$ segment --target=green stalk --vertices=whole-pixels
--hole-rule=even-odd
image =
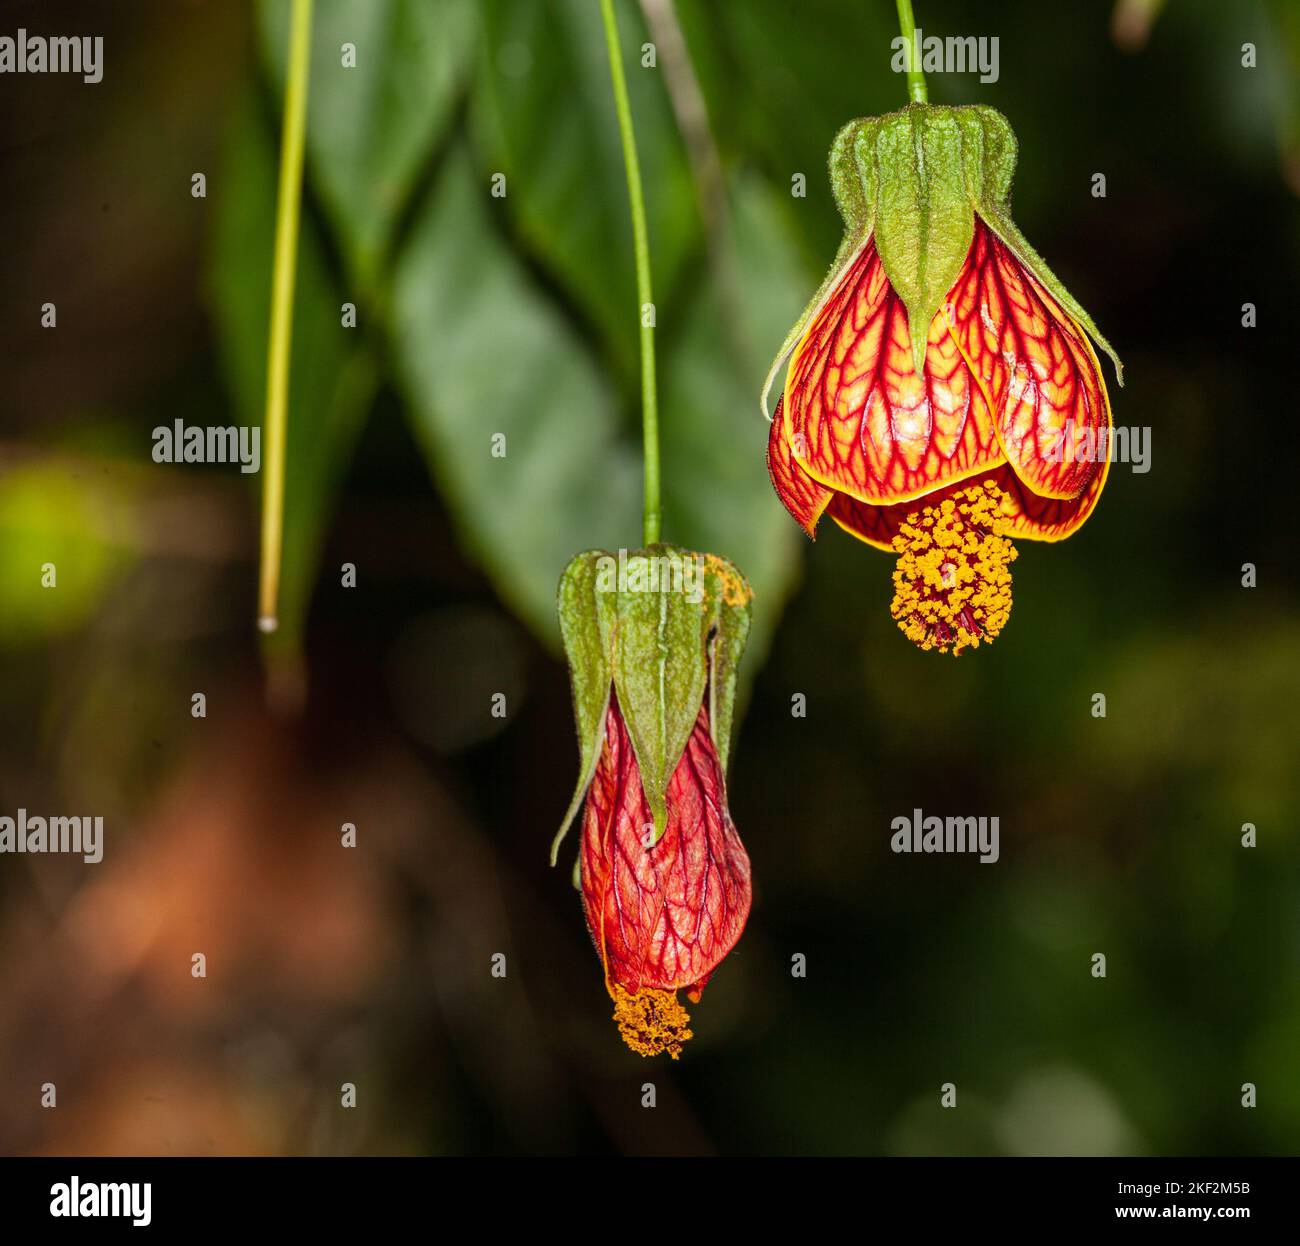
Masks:
[[[906,52],[907,78],[909,102],[923,104],[928,102],[928,92],[926,82],[921,67],[919,52],[915,45],[915,24],[911,0],[896,0],[901,34],[906,42]]]
[[[615,14],[612,0],[600,0],[610,64],[613,91],[626,169],[633,232],[639,308],[641,363],[643,446],[644,464],[643,539],[646,546],[658,543],[661,537],[660,455],[655,367],[654,327],[645,323],[645,310],[652,302],[650,259],[641,176]]]
[[[309,70],[313,0],[293,0],[284,107],[272,280],[265,409],[258,626],[265,633],[274,632],[278,625],[278,603],[283,537],[287,411],[295,277],[296,273]]]

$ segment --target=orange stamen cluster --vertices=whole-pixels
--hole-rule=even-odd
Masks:
[[[644,987],[634,995],[616,983],[611,985],[610,994],[615,1004],[614,1019],[617,1023],[622,1037],[628,1047],[644,1056],[653,1056],[666,1052],[675,1060],[679,1058],[684,1043],[694,1035],[688,1027],[689,1016],[674,992]]]
[[[1007,529],[1000,512],[1005,494],[990,480],[964,490],[907,516],[892,544],[899,557],[893,576],[896,591],[890,611],[903,633],[921,649],[957,654],[997,636],[1007,621],[1012,605],[1010,564],[1018,555],[1011,541],[1002,534]]]

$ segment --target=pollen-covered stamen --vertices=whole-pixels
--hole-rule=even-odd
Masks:
[[[634,995],[618,984],[610,985],[610,993],[615,1005],[614,1019],[626,1044],[634,1051],[648,1057],[667,1052],[674,1060],[679,1058],[683,1044],[694,1035],[688,1027],[689,1016],[674,992],[644,987]]]
[[[1006,623],[1012,605],[1010,564],[1018,555],[1011,541],[1003,535],[1006,525],[1000,514],[1004,493],[990,480],[981,486],[972,486],[909,515],[892,544],[899,557],[893,576],[896,591],[890,612],[905,635],[922,649],[957,653],[993,639]]]

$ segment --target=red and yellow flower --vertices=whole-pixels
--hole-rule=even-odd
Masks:
[[[675,992],[683,989],[694,1003],[711,975],[741,936],[751,905],[750,863],[727,807],[725,784],[704,706],[666,791],[667,822],[663,836],[652,843],[654,824],[631,739],[615,698],[609,707],[601,757],[586,798],[580,861],[580,878],[587,924],[604,967],[607,989],[615,1004],[615,1018],[629,1047],[648,1056],[665,1050],[675,1059],[690,1036],[689,1019]]]
[[[648,1056],[666,1052],[676,1060],[693,1032],[676,992],[684,990],[693,1002],[742,934],[752,900],[750,861],[729,813],[725,778],[738,666],[748,633],[751,593],[743,577],[723,559],[662,545],[620,557],[597,550],[579,555],[569,564],[560,585],[559,612],[570,670],[583,768],[575,796],[553,847],[552,862],[567,828],[585,801],[576,879],[620,1033],[631,1049]]]
[[[1006,207],[1016,146],[1007,122],[992,109],[911,106],[898,114],[851,123],[838,135],[831,157],[832,182],[849,231],[832,272],[786,343],[768,383],[788,356],[787,382],[771,421],[767,458],[772,481],[782,502],[811,538],[823,514],[869,545],[898,554],[892,614],[905,634],[922,648],[956,653],[997,636],[1009,613],[1012,537],[1058,542],[1078,530],[1096,505],[1108,472],[1111,417],[1105,382],[1088,334],[1113,355],[1093,324],[1016,229]]]

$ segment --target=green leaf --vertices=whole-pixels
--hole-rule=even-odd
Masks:
[[[799,199],[801,245],[820,268],[839,235],[823,206],[829,197],[824,176],[828,141],[845,119],[895,108],[907,96],[904,76],[890,71],[891,41],[899,33],[893,4],[845,4],[844,0],[800,0],[796,3],[719,3],[715,0],[674,0],[707,103],[710,120],[724,154],[734,153],[768,171],[787,196],[794,173],[805,176],[807,199]]]
[[[285,510],[279,630],[271,641],[272,647],[295,648],[299,642],[333,497],[376,386],[376,365],[353,331],[340,324],[340,298],[325,264],[320,239],[306,217],[300,231],[289,385]],[[241,421],[260,426],[264,408],[269,301],[276,195],[276,145],[252,94],[237,108],[227,135],[216,200],[214,233],[207,279],[225,371]]]
[[[781,196],[754,178],[739,183],[731,201],[730,221],[738,285],[730,303],[725,289],[705,271],[663,364],[661,427],[664,446],[665,530],[678,542],[727,557],[746,575],[754,591],[754,628],[746,670],[754,671],[761,660],[800,563],[801,536],[775,497],[765,466],[767,427],[753,404],[763,353],[780,338],[806,296],[810,279],[793,242],[794,227],[784,213]]]
[[[475,135],[491,170],[507,174],[505,206],[526,244],[584,310],[626,372],[634,372],[639,322],[626,180],[601,22],[595,0],[565,0],[556,4],[520,3],[516,0],[484,0],[484,56],[474,98]],[[640,48],[647,37],[636,5],[619,4],[620,30],[644,184],[655,302],[661,308],[669,303],[692,250],[698,245],[701,228],[690,173],[662,81],[662,67],[642,68]]]
[[[570,676],[581,762],[576,790],[551,847],[551,865],[555,864],[561,843],[581,806],[597,764],[603,740],[613,674],[611,650],[612,630],[606,613],[598,608],[607,594],[597,595],[596,585],[600,559],[611,557],[602,550],[579,553],[567,566],[559,584],[557,610]]]
[[[548,642],[558,641],[554,592],[556,570],[567,564],[574,550],[600,545],[615,550],[639,529],[639,462],[619,437],[613,399],[586,349],[554,305],[539,290],[494,227],[488,180],[475,174],[463,148],[455,148],[422,207],[394,276],[393,340],[396,368],[418,438],[451,511],[463,546],[481,560],[502,598]]]
[[[917,376],[923,375],[930,325],[952,287],[969,252],[974,233],[974,206],[967,191],[962,159],[961,131],[952,110],[916,105],[866,124],[873,128],[878,202],[875,217],[876,247],[889,281],[907,308],[914,365]],[[859,145],[870,140],[865,130]]]
[[[656,843],[666,829],[666,788],[685,749],[703,702],[708,671],[706,643],[712,612],[706,597],[696,602],[663,569],[674,559],[696,559],[696,553],[658,544],[626,557],[628,590],[612,593],[616,611],[613,672],[620,710],[628,728],[640,770],[642,787],[654,819]],[[645,582],[658,588],[637,589],[638,576]]]
[[[367,288],[380,274],[383,258],[418,174],[449,123],[478,31],[478,15],[472,0],[368,0],[363,4],[320,3],[314,9],[307,137],[310,176],[346,256],[349,272]],[[290,8],[283,0],[261,0],[258,11],[264,53],[278,91],[282,91]],[[344,65],[344,44],[355,48],[355,65]]]
[[[712,737],[718,752],[721,769],[725,775],[728,764],[735,703],[741,669],[740,665],[750,631],[752,614],[752,590],[740,572],[727,560],[713,556],[707,573],[709,598],[713,604],[709,658],[709,718]]]

